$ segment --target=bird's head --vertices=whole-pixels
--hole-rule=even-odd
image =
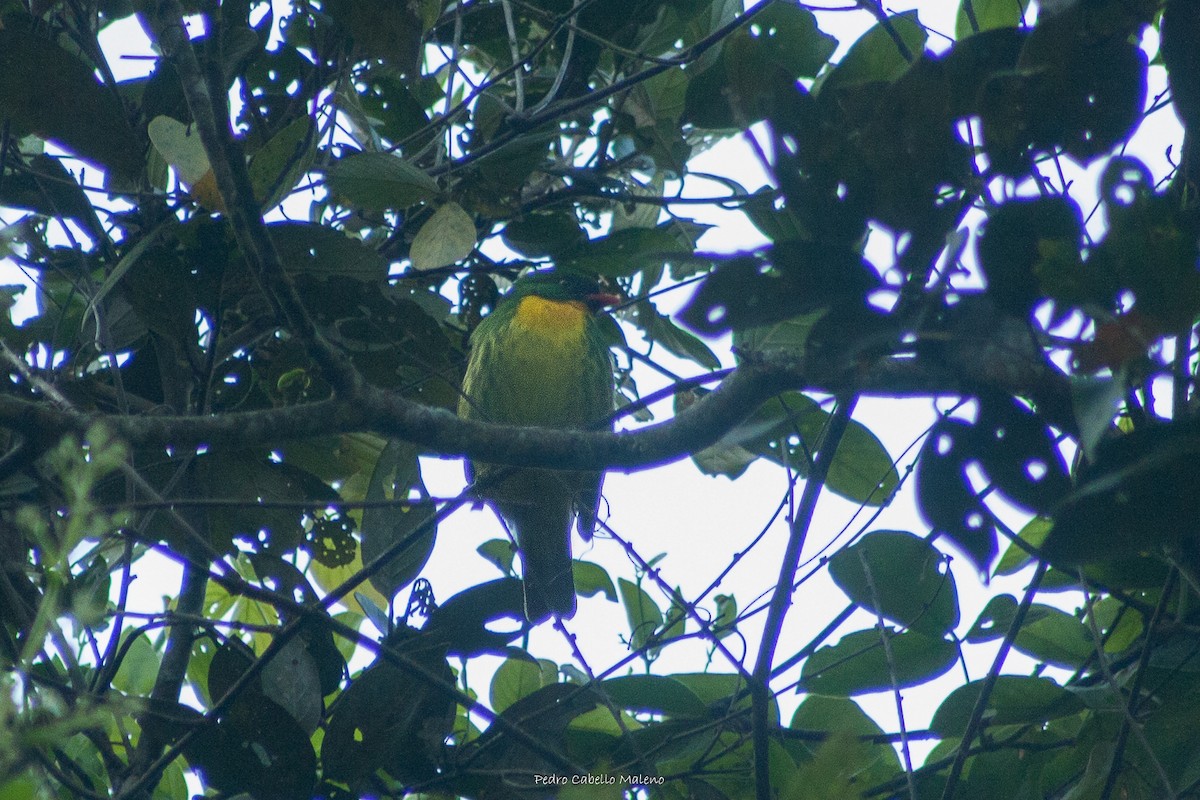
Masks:
[[[619,295],[601,286],[597,279],[583,274],[566,271],[552,270],[543,270],[526,274],[516,281],[508,297],[513,302],[525,297],[534,296],[558,302],[576,302],[585,304],[590,310],[595,311],[618,303],[621,299]]]

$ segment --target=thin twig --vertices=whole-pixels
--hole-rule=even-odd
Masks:
[[[791,604],[792,582],[818,501],[840,442],[851,420],[858,397],[853,393],[838,398],[838,405],[831,417],[805,484],[780,569],[753,672],[752,716],[755,762],[755,789],[758,800],[771,800],[768,748],[769,740],[768,726],[769,684],[775,652],[786,614]]]

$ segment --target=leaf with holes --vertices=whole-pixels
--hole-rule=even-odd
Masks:
[[[920,512],[935,532],[945,535],[968,556],[979,572],[985,572],[999,551],[992,515],[972,487],[966,475],[966,468],[975,457],[972,452],[973,432],[968,422],[944,416],[934,425],[919,455],[917,470],[917,496]]]
[[[1028,408],[1010,397],[986,394],[979,398],[979,413],[975,428],[978,457],[989,479],[1013,501],[1037,513],[1047,513],[1067,494],[1071,485],[1067,466],[1047,425]]]

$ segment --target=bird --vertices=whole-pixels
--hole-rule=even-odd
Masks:
[[[470,351],[458,407],[459,418],[493,423],[561,429],[610,429],[615,390],[612,362],[603,325],[605,308],[619,301],[619,296],[602,290],[596,279],[569,271],[549,269],[530,272],[520,278],[469,336]],[[477,495],[497,512],[515,538],[522,569],[525,617],[535,625],[550,618],[571,619],[576,610],[571,551],[572,521],[583,540],[590,540],[595,528],[603,478],[603,471],[563,471],[467,461],[467,478],[478,486]]]

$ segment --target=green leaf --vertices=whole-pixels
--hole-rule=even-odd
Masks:
[[[1072,404],[1079,427],[1079,443],[1089,461],[1095,460],[1097,448],[1106,433],[1112,429],[1115,416],[1126,391],[1124,374],[1104,377],[1073,375],[1069,378]]]
[[[733,346],[736,351],[742,353],[787,353],[799,356],[805,353],[809,335],[816,324],[828,313],[828,309],[820,309],[771,325],[759,326],[733,331]]]
[[[39,789],[39,784],[30,776],[17,777],[0,784],[0,800],[35,800],[42,795]]]
[[[1024,16],[1031,0],[961,0],[955,23],[955,39],[960,40],[978,32],[1000,28],[1019,27],[1024,24]]]
[[[820,29],[813,14],[801,4],[771,4],[757,14],[750,23],[739,28],[721,44],[720,59],[702,59],[694,77],[687,87],[687,119],[700,127],[715,129],[742,128],[770,115],[786,96],[778,93],[779,87],[793,87],[797,78],[814,78],[836,49],[837,40]]]
[[[316,151],[316,136],[312,121],[307,115],[298,118],[278,132],[259,149],[251,158],[248,169],[255,195],[264,211],[274,208],[289,194],[304,173],[311,167]]]
[[[408,545],[398,553],[378,572],[371,577],[372,585],[389,600],[401,588],[415,579],[428,560],[433,548],[437,531],[431,505],[416,506],[398,502],[393,506],[369,506],[362,511],[361,550],[364,565],[368,564],[398,542],[412,538]],[[377,503],[387,500],[405,501],[413,498],[426,500],[430,497],[422,481],[416,447],[393,439],[383,450],[371,476],[365,498],[368,503]],[[416,534],[426,521],[431,521],[425,530]]]
[[[735,632],[738,613],[738,606],[736,598],[732,595],[718,594],[714,596],[716,611],[710,627],[719,640]]]
[[[889,627],[886,631],[893,662],[889,664],[878,628],[850,633],[833,645],[820,648],[805,662],[801,675],[801,690],[822,695],[847,696],[918,685],[945,673],[957,660],[958,650],[954,643],[915,631],[899,633]]]
[[[493,564],[505,575],[514,575],[512,567],[516,550],[508,539],[492,539],[483,543],[477,548],[477,552],[486,560]]]
[[[606,570],[598,564],[580,560],[574,560],[573,575],[576,594],[583,597],[590,597],[602,593],[606,599],[612,602],[617,602],[617,592],[611,578]]]
[[[363,152],[350,155],[332,164],[326,174],[329,189],[337,200],[353,207],[374,211],[407,208],[419,202],[437,197],[440,191],[436,182],[420,169],[393,155],[376,152]]]
[[[844,86],[879,81],[890,82],[896,79],[908,68],[910,63],[896,41],[897,37],[914,60],[923,52],[927,38],[927,32],[920,22],[916,9],[889,16],[884,22],[877,23],[853,44],[845,56],[820,87],[822,92],[826,92],[837,86]]]
[[[509,222],[501,232],[501,237],[506,245],[527,258],[553,257],[580,246],[587,238],[574,213],[569,211],[554,210],[532,213],[522,218]]]
[[[112,682],[114,687],[128,695],[136,697],[148,696],[154,685],[160,663],[160,655],[145,633],[137,634],[135,639],[130,645],[127,639],[135,634],[131,631],[126,634],[121,647],[128,647],[125,656],[122,660],[118,671]]]
[[[1001,594],[992,597],[976,619],[965,638],[968,643],[979,643],[999,639],[1005,636],[1015,619],[1019,604],[1011,594]]]
[[[803,476],[808,474],[811,456],[820,446],[830,416],[815,401],[798,392],[788,392],[767,403],[739,429],[756,432],[750,440],[740,441],[736,430],[721,441],[728,443],[737,443],[749,450],[782,465],[789,465]],[[900,481],[891,457],[878,438],[860,423],[852,420],[845,431],[829,470],[826,485],[829,490],[856,502],[875,506],[884,505]]]
[[[855,603],[900,625],[938,637],[954,629],[959,621],[958,597],[953,576],[946,567],[946,557],[928,542],[912,533],[896,531],[875,531],[834,555],[829,564],[830,574],[834,581]]]
[[[421,227],[414,238],[409,254],[414,268],[419,272],[451,265],[467,257],[474,250],[477,240],[475,224],[470,215],[455,202],[448,202],[439,208]]]
[[[1024,653],[1045,663],[1068,668],[1078,668],[1091,659],[1094,653],[1095,645],[1088,627],[1073,616],[1050,606],[1034,604],[1029,611],[1037,610],[1037,617],[1023,625],[1014,642],[1014,647]]]
[[[625,609],[631,633],[630,646],[632,650],[640,652],[662,624],[663,620],[662,612],[651,597],[639,586],[623,578],[618,578],[618,587]]]
[[[678,327],[667,317],[658,312],[650,301],[644,300],[634,305],[630,318],[633,323],[642,330],[650,341],[659,344],[674,356],[690,360],[709,370],[721,369],[721,361],[704,342],[694,335]]]
[[[716,713],[725,713],[737,709],[749,709],[752,703],[746,682],[739,674],[706,673],[678,673],[671,676],[689,689]],[[768,710],[768,719],[770,724],[774,725],[779,723],[779,706],[773,695]]]
[[[640,228],[629,228],[618,231],[608,236],[589,240],[562,256],[559,263],[560,268],[596,275],[611,277],[629,277],[649,266],[658,265],[670,260],[673,255],[691,254],[691,248],[681,243],[675,233],[665,225],[650,229]]]
[[[494,673],[489,692],[490,702],[494,711],[501,712],[523,698],[532,694],[544,685],[542,666],[536,661],[526,657],[508,657]]]
[[[759,57],[785,69],[791,78],[815,77],[837,48],[838,40],[821,29],[814,14],[801,4],[773,4],[755,17],[749,26],[739,29],[737,36],[756,41],[760,50]]]
[[[1071,693],[1048,678],[1027,676],[1001,675],[997,679],[989,698],[985,720],[992,725],[1040,724],[1078,713],[1085,705]],[[933,716],[929,728],[947,737],[960,737],[964,732],[977,701],[984,681],[978,680],[959,687],[946,697]]]
[[[617,707],[640,713],[649,713],[677,717],[704,718],[707,714],[707,705],[690,689],[676,678],[651,675],[630,675],[610,679],[602,682],[600,686]]]
[[[1018,572],[1031,562],[1032,557],[1026,550],[1015,543],[1010,543],[993,571],[993,577],[1012,575]],[[1044,517],[1034,517],[1018,532],[1018,537],[1029,546],[1033,548],[1040,548],[1051,530],[1053,521]]]

